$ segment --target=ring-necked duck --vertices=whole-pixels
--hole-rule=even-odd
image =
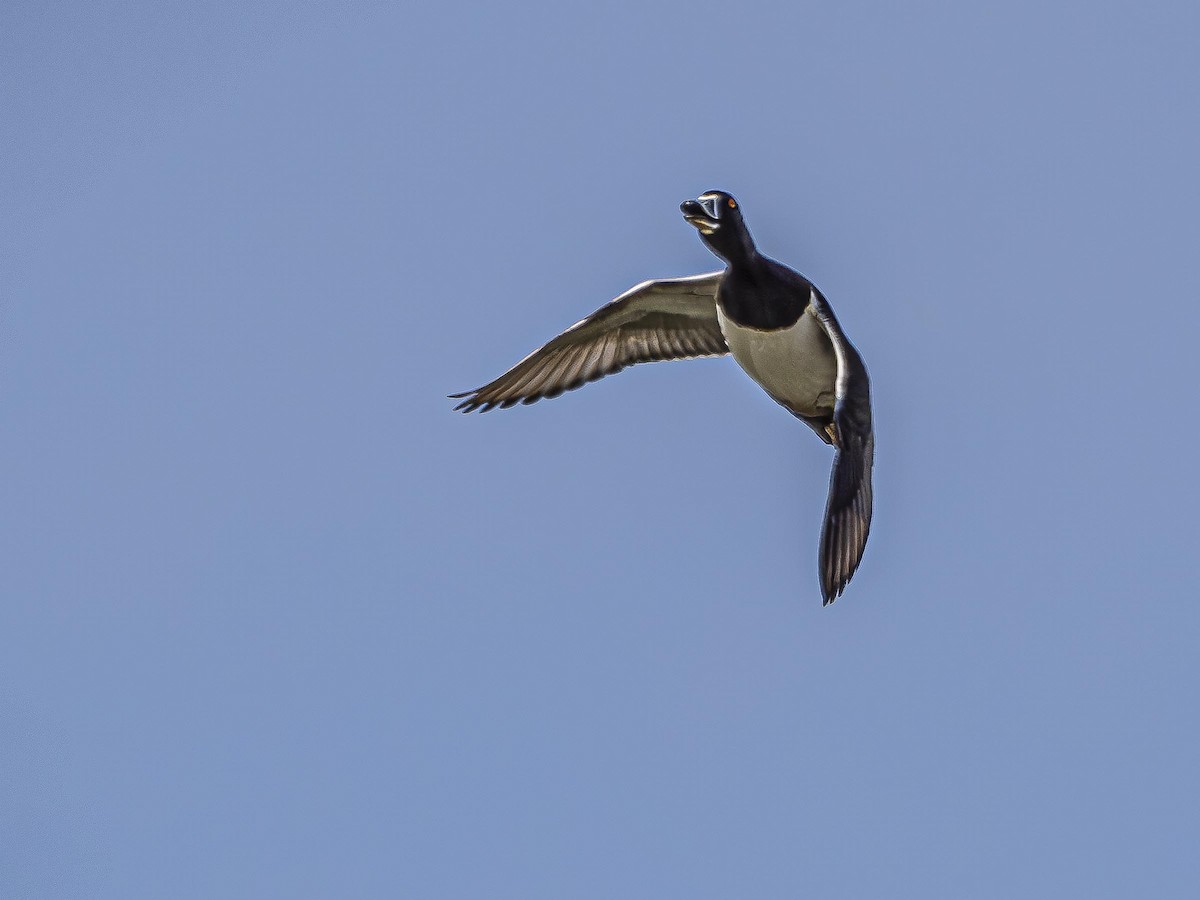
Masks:
[[[872,475],[874,448],[869,379],[862,359],[844,334],[826,299],[806,277],[758,253],[735,199],[723,191],[711,191],[680,205],[685,219],[696,228],[705,244],[728,265],[720,271],[682,278],[647,281],[637,285],[541,347],[497,379],[475,390],[452,396],[464,412],[502,408],[558,395],[636,363],[729,354],[774,399],[836,449],[820,546],[820,582],[824,605],[838,598],[856,571],[867,540],[873,510]]]

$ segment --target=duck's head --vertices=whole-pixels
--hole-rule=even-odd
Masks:
[[[684,201],[680,208],[686,220],[698,230],[703,241],[718,255],[730,262],[741,259],[755,253],[754,245],[744,221],[739,204],[731,195],[723,191],[714,190],[701,194],[698,198]]]

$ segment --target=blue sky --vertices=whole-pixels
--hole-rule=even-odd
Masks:
[[[0,506],[0,894],[7,898],[292,897],[548,898],[1191,897],[1200,878],[1196,695],[1200,614],[1194,558],[1198,268],[1197,8],[1187,3],[759,4],[642,2],[622,5],[8,3],[0,17]],[[715,268],[677,204],[711,187],[737,194],[759,245],[820,284],[872,371],[878,437],[875,523],[863,567],[841,601],[821,609],[815,560],[830,452],[724,359],[640,367],[550,402],[466,419],[443,396],[480,384],[638,280]]]

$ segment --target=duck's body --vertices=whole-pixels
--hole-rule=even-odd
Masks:
[[[860,356],[845,337],[825,298],[806,277],[758,253],[733,198],[722,192],[709,192],[680,206],[685,218],[697,228],[706,244],[728,264],[726,270],[684,278],[644,282],[581,321],[486,386],[457,396],[465,398],[458,408],[467,411],[504,407],[550,397],[635,363],[728,353],[768,394],[837,448],[821,540],[821,589],[826,605],[838,597],[856,570],[867,539],[873,506],[871,478],[874,446],[868,377]]]
[[[734,359],[771,397],[797,415],[809,418],[824,418],[832,416],[835,401],[836,359],[832,346],[815,316],[806,312],[793,324],[777,330],[762,330],[737,324],[717,305],[718,322]]]
[[[716,305],[718,323],[734,360],[774,399],[802,419],[830,420],[835,406],[837,362],[833,346],[810,301],[814,288],[806,279],[772,260],[762,259],[755,272],[727,271],[717,292]]]

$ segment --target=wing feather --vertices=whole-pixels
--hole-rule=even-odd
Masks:
[[[874,437],[868,374],[859,354],[848,340],[824,298],[813,288],[810,299],[814,312],[833,344],[837,360],[836,402],[833,416],[836,448],[820,544],[820,571],[823,602],[826,606],[840,596],[858,568],[868,539],[873,511],[873,485]]]
[[[649,281],[637,285],[528,356],[493,381],[474,390],[450,396],[461,401],[455,408],[467,412],[531,403],[539,399],[553,397],[637,363],[695,357],[724,355],[729,352],[716,315],[715,296],[723,271],[683,278]]]

